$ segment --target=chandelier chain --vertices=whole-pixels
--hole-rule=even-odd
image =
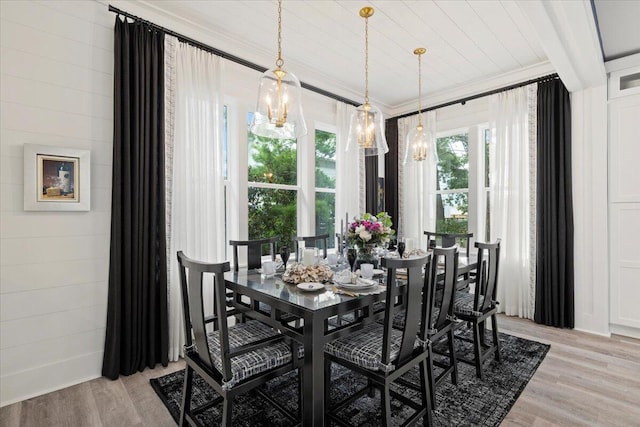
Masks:
[[[282,51],[281,47],[282,41],[282,0],[278,0],[278,42],[277,40],[278,46],[278,55],[276,65],[278,68],[282,68],[284,62],[282,58]]]
[[[419,86],[418,100],[419,104],[418,113],[418,119],[419,125],[422,125],[422,104],[421,100],[422,88],[422,81],[421,74],[422,76],[421,65],[421,60],[422,54],[418,54],[418,56],[419,76],[418,77],[419,81],[418,88]]]
[[[369,104],[368,89],[368,60],[369,56],[368,29],[368,18],[369,17],[365,18],[365,98],[365,104]]]

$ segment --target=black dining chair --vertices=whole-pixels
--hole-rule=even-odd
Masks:
[[[469,257],[470,251],[470,239],[473,238],[473,233],[462,233],[458,234],[454,233],[444,233],[429,231],[424,231],[424,235],[426,235],[431,248],[431,242],[435,240],[435,246],[445,247],[451,247],[457,245],[460,247],[465,248],[465,253],[466,257]]]
[[[183,305],[186,344],[184,358],[186,364],[179,425],[200,425],[196,419],[198,414],[214,405],[222,404],[222,418],[219,425],[232,426],[233,401],[238,395],[252,390],[264,396],[264,392],[259,386],[270,380],[298,368],[303,362],[303,347],[266,325],[256,320],[252,320],[230,326],[225,315],[216,316],[226,310],[224,273],[231,270],[229,263],[203,263],[189,258],[180,250],[177,255],[180,271],[180,277]],[[205,402],[197,408],[192,407],[192,397],[194,372],[198,373],[215,391],[219,395],[214,400]],[[213,274],[214,307],[213,316],[205,316],[205,302],[203,296],[203,279],[206,274]],[[266,395],[265,400],[269,402],[293,423],[299,422],[300,413],[295,416],[279,403]],[[213,331],[207,331],[207,324],[213,322],[216,326]]]
[[[306,248],[317,248],[322,247],[323,253],[323,258],[327,258],[327,252],[329,241],[329,234],[320,234],[322,235],[306,236],[297,236],[294,238],[295,248],[295,258],[296,262],[299,262],[299,250],[300,242],[304,242]]]
[[[268,238],[242,241],[230,240],[229,243],[233,249],[234,271],[239,271],[239,247],[247,247],[247,270],[257,269],[262,267],[262,258],[263,248],[268,247],[268,254],[273,262],[275,260],[276,248],[276,244],[280,239],[280,235]],[[267,304],[261,302],[255,303],[246,301],[242,304],[266,315],[271,315],[271,307]],[[298,318],[288,313],[278,313],[279,320],[286,323],[299,320]],[[233,294],[227,291],[227,299],[228,305],[233,305]],[[250,317],[250,313],[242,313],[239,320],[243,321],[247,315]],[[230,307],[229,310],[235,310]]]
[[[247,269],[256,269],[262,266],[263,247],[268,246],[270,256],[272,261],[275,261],[276,249],[276,243],[280,240],[280,236],[274,236],[274,237],[259,239],[239,241],[241,240],[230,240],[229,243],[233,249],[233,259],[234,271],[239,271],[239,247],[247,247]]]
[[[349,425],[339,417],[340,410],[359,397],[366,393],[372,394],[372,386],[381,390],[382,423],[386,426],[391,426],[391,396],[415,410],[403,425],[415,425],[421,418],[424,426],[432,425],[432,408],[429,383],[430,343],[427,330],[424,326],[427,322],[419,322],[431,315],[427,302],[428,294],[425,287],[427,280],[422,274],[423,267],[430,268],[431,254],[420,258],[406,259],[397,259],[383,258],[380,263],[387,269],[386,294],[383,324],[374,322],[357,331],[325,344],[325,418],[336,422],[340,425]],[[368,385],[354,393],[350,393],[344,400],[334,403],[330,398],[332,363],[336,363],[367,377]],[[391,383],[400,382],[402,376],[414,367],[418,367],[420,380],[418,387],[421,394],[420,404],[390,388]],[[406,299],[404,314],[405,321],[402,329],[393,328],[393,323],[397,308],[395,302],[400,292],[404,292]],[[396,284],[396,271],[401,268],[407,270],[406,285],[402,291]]]
[[[430,357],[429,377],[432,403],[434,409],[437,405],[435,389],[450,375],[452,384],[457,385],[458,381],[457,363],[454,342],[454,331],[457,325],[453,311],[453,303],[456,291],[455,287],[457,275],[458,255],[458,248],[456,246],[449,248],[434,248],[432,262],[426,272],[429,284],[437,283],[443,287],[428,286],[428,305],[431,315],[427,318],[431,319],[427,329],[427,337],[432,342],[432,352],[449,358],[447,363]],[[394,315],[393,326],[399,329],[403,329],[406,316],[403,309]],[[441,369],[438,375],[434,376],[433,364]]]
[[[474,336],[470,339],[459,334],[455,337],[463,340],[473,342],[474,354],[473,360],[458,356],[458,360],[475,365],[477,378],[483,379],[482,364],[492,353],[496,361],[500,362],[500,344],[498,336],[496,291],[497,291],[501,239],[493,243],[486,243],[476,242],[475,246],[478,250],[476,284],[474,293],[458,292],[454,301],[454,312],[455,316],[469,325]],[[486,345],[486,321],[491,317],[492,335],[492,344]]]

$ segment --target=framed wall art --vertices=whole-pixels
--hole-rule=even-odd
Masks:
[[[25,144],[24,149],[24,210],[29,211],[90,211],[90,151],[67,148]]]

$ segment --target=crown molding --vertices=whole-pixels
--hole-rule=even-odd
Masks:
[[[431,107],[489,91],[498,89],[532,79],[554,73],[555,71],[553,66],[548,60],[537,64],[526,67],[496,76],[491,78],[485,79],[452,89],[448,89],[425,95],[423,102],[423,109],[427,109]],[[417,100],[404,103],[391,109],[389,113],[389,117],[393,117],[409,113],[416,110]]]

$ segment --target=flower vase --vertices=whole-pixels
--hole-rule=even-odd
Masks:
[[[358,250],[356,262],[355,269],[359,269],[361,264],[369,263],[374,265],[374,268],[378,268],[378,260],[375,255],[374,251],[376,246],[375,244],[370,244],[368,245],[364,245],[358,248]]]

